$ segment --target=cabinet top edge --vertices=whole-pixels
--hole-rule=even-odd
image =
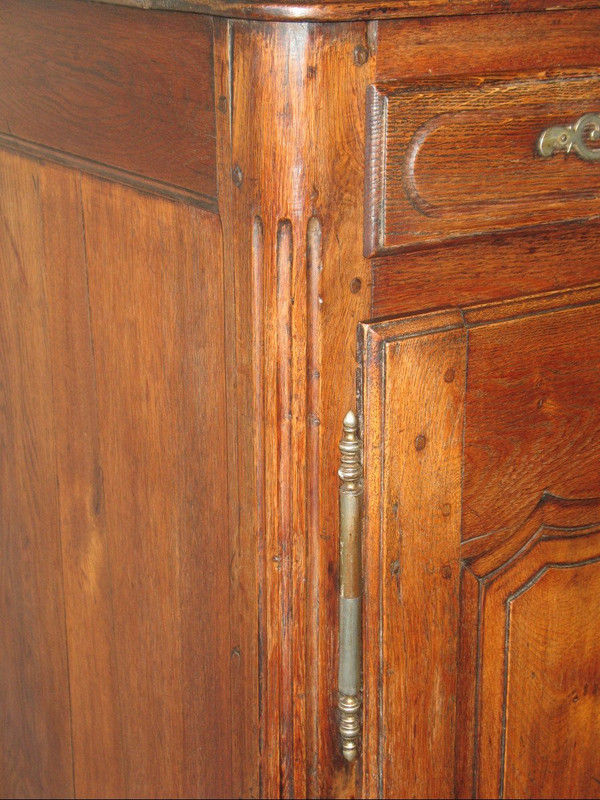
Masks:
[[[422,17],[502,13],[515,13],[529,11],[548,11],[569,10],[600,7],[600,0],[515,0],[435,0],[390,0],[386,3],[379,0],[189,0],[188,0],[91,0],[100,3],[154,10],[198,13],[223,17],[271,21],[312,21],[323,22],[396,19]],[[90,2],[90,0],[77,0],[80,2]]]

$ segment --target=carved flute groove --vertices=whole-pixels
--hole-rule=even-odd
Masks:
[[[361,444],[358,434],[358,424],[355,414],[350,410],[343,421],[343,436],[340,443],[341,463],[338,474],[342,482],[339,492],[340,504],[340,534],[339,547],[340,569],[339,626],[339,662],[338,685],[339,696],[338,707],[340,716],[339,727],[343,756],[350,762],[356,760],[361,730],[360,718],[361,706],[360,696],[362,679],[361,669],[362,653],[362,588],[361,549],[363,486],[363,470],[361,462]]]

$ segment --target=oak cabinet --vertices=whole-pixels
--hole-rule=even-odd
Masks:
[[[599,9],[590,1],[509,0],[498,7],[486,0],[243,2],[231,0],[3,0],[0,9],[0,408],[0,797],[586,797],[599,795],[600,449]],[[343,717],[339,718],[338,665],[347,656],[354,660],[341,677]],[[340,487],[340,436],[346,423]]]

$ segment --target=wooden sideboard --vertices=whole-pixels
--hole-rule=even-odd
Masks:
[[[600,797],[600,5],[593,0],[319,0],[100,0],[1,0],[0,21],[0,797]]]

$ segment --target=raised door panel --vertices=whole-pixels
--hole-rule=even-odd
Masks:
[[[599,721],[600,648],[597,632],[600,621],[600,526],[597,522],[586,525],[585,520],[600,519],[600,502],[591,507],[585,503],[573,514],[579,525],[561,527],[560,513],[554,523],[541,523],[526,548],[503,567],[477,579],[477,611],[465,610],[465,614],[476,616],[476,625],[467,624],[462,632],[467,650],[477,655],[469,670],[464,662],[464,682],[472,684],[474,706],[464,705],[463,713],[475,715],[474,740],[460,744],[464,750],[462,794],[480,797],[599,797],[600,787],[596,778],[598,769],[597,738],[600,732]]]
[[[363,326],[363,417],[366,473],[365,790],[384,796],[565,797],[599,796],[600,761],[596,745],[600,715],[600,653],[596,634],[600,620],[600,374],[600,290],[593,287],[505,303],[421,315]]]

